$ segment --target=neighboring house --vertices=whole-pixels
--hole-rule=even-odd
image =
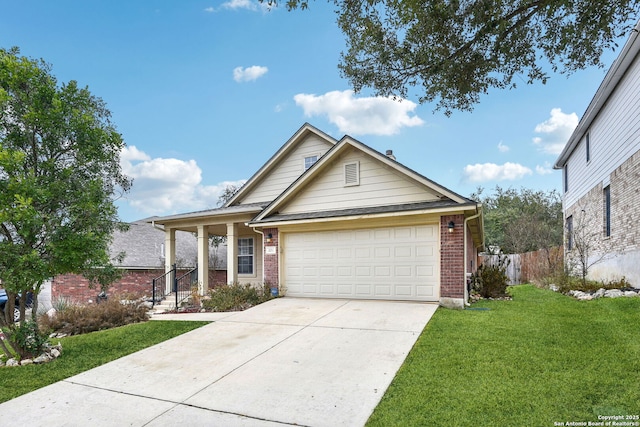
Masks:
[[[576,128],[556,162],[554,168],[563,170],[563,209],[566,227],[565,238],[566,259],[575,259],[579,239],[585,239],[590,249],[589,262],[599,261],[588,269],[589,278],[597,280],[616,280],[624,276],[634,287],[640,287],[640,171],[640,55],[639,22],[633,30],[629,39],[604,79]]]
[[[115,266],[125,270],[121,279],[109,287],[107,295],[124,295],[136,297],[151,296],[153,279],[165,273],[165,232],[155,227],[146,220],[140,220],[129,224],[129,229],[123,232],[115,231],[110,248],[110,254],[113,259],[121,252],[125,253],[124,260]],[[58,299],[63,298],[81,303],[94,302],[101,289],[90,286],[87,279],[77,274],[66,274],[57,276],[51,281],[51,298],[54,302]],[[176,256],[173,261],[177,266],[178,272],[185,272],[195,267],[197,262],[196,239],[193,233],[179,231],[176,235]],[[209,287],[226,282],[226,248],[224,244],[217,248],[211,247],[209,259]]]
[[[306,123],[268,160],[224,206],[217,209],[153,218],[154,225],[164,225],[165,234],[166,266],[175,260],[176,231],[196,232],[198,239],[198,281],[207,284],[209,271],[204,260],[208,259],[208,238],[210,234],[227,235],[227,278],[229,282],[270,284],[288,296],[304,297],[378,299],[440,302],[448,306],[462,307],[467,299],[466,275],[476,270],[477,249],[483,247],[483,219],[481,205],[457,194],[397,162],[390,151],[385,155],[348,136],[336,140]],[[434,160],[426,158],[425,165]]]

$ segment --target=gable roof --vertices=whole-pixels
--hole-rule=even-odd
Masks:
[[[580,121],[565,146],[554,165],[554,169],[562,169],[566,164],[569,158],[588,130],[628,70],[640,53],[640,40],[637,35],[640,31],[640,20],[632,30],[630,36],[617,59],[615,60],[595,94]]]
[[[380,213],[390,211],[380,206],[373,207],[338,210],[300,214],[281,215],[278,210],[282,207],[307,185],[314,181],[331,163],[333,159],[337,159],[340,155],[350,148],[358,150],[370,156],[387,167],[420,184],[437,194],[440,200],[421,203],[411,203],[402,208],[395,207],[391,211],[399,211],[418,210],[432,208],[453,207],[463,205],[476,205],[476,202],[466,198],[440,185],[398,162],[349,136],[345,136],[310,168],[306,171],[272,202],[257,216],[252,220],[252,224],[269,221],[291,219],[314,218],[324,218],[376,212]]]
[[[290,139],[286,142],[280,148],[232,197],[228,200],[224,207],[228,207],[236,205],[256,187],[277,165],[289,153],[310,134],[314,134],[333,145],[337,143],[337,140],[316,128],[308,123],[304,123]]]

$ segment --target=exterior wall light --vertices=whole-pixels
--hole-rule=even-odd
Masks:
[[[448,229],[449,233],[453,233],[455,227],[455,223],[452,221],[451,220],[448,224]]]
[[[268,233],[266,241],[268,242],[266,243],[271,243],[272,241],[273,236],[272,233]]]

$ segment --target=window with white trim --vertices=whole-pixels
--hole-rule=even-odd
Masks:
[[[306,156],[304,159],[304,163],[303,168],[304,166],[304,171],[308,170],[314,163],[316,163],[319,157],[318,155],[313,155],[309,156]]]
[[[251,236],[247,238],[238,238],[238,274],[253,274],[254,270],[254,240]]]
[[[352,162],[344,164],[344,186],[356,186],[360,184],[359,166],[359,162],[355,161],[357,162]]]

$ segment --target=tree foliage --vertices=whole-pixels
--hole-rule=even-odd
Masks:
[[[437,109],[443,109],[447,115],[453,110],[471,110],[491,88],[514,88],[518,82],[530,84],[536,81],[546,82],[549,70],[568,73],[591,66],[602,66],[600,58],[604,50],[615,47],[615,40],[625,34],[638,17],[640,0],[594,0],[590,1],[536,0],[491,1],[487,0],[333,0],[338,9],[338,23],[346,37],[347,49],[342,55],[339,68],[357,92],[366,87],[372,88],[380,95],[407,98],[416,87],[420,103],[437,101]],[[286,0],[287,9],[308,8],[308,0]]]
[[[506,189],[496,186],[494,193],[485,196],[483,188],[478,188],[477,192],[470,197],[481,202],[484,208],[485,242],[488,247],[494,246],[498,247],[505,253],[523,253],[563,245],[563,226],[561,197],[558,192],[554,190],[546,192],[523,188],[518,191],[512,188]]]
[[[132,182],[122,173],[119,163],[120,150],[125,146],[122,138],[110,121],[110,113],[104,102],[73,81],[59,85],[48,64],[43,61],[20,56],[18,48],[0,49],[0,271],[11,305],[15,295],[33,292],[36,296],[43,281],[57,275],[71,272],[85,274],[97,283],[106,284],[113,275],[108,249],[113,231],[121,226],[113,200],[114,195],[129,189]],[[12,324],[12,318],[6,316],[5,321]]]

